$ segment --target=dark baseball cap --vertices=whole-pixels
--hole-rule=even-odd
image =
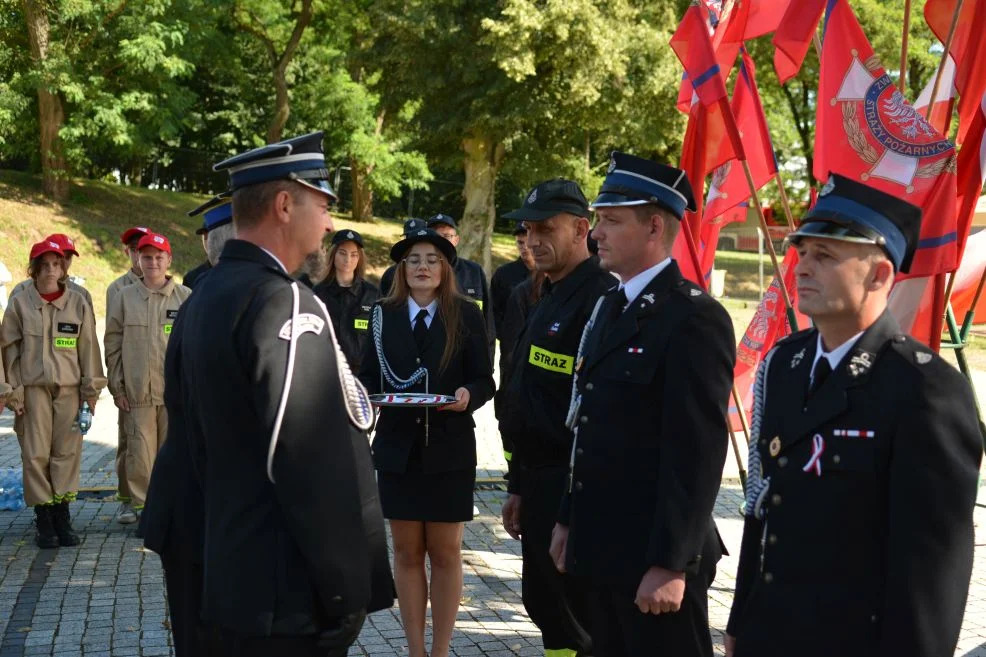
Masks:
[[[542,221],[561,213],[566,213],[582,217],[589,218],[589,203],[576,182],[560,178],[555,178],[538,184],[531,190],[526,198],[522,207],[516,210],[506,213],[503,217],[520,221]]]
[[[427,221],[427,228],[433,228],[438,225],[442,224],[447,225],[457,230],[457,225],[454,219],[446,214],[440,213],[430,217]]]

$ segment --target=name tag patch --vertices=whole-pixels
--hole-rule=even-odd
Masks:
[[[178,310],[176,309],[172,310],[170,309],[166,311],[166,318],[169,319],[173,320],[177,318],[178,314]]]
[[[571,375],[573,371],[574,356],[558,354],[541,348],[531,344],[529,356],[529,363],[546,370]]]
[[[54,347],[56,348],[67,349],[76,348],[78,338],[55,337],[54,340]]]
[[[79,334],[79,324],[73,323],[69,323],[59,322],[57,325],[57,329],[59,333]]]
[[[368,330],[368,323],[369,323],[367,319],[354,319],[354,328],[358,330]]]

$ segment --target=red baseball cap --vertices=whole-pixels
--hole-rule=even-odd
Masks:
[[[76,248],[73,239],[67,235],[63,234],[51,234],[45,238],[45,241],[49,241],[57,243],[65,254],[71,254],[78,257],[80,255]]]
[[[47,253],[54,253],[63,258],[65,254],[60,245],[54,241],[46,239],[33,245],[30,254],[30,261]]]
[[[121,242],[124,244],[128,244],[134,237],[147,235],[151,233],[150,229],[145,227],[135,226],[124,232],[121,236]]]
[[[153,233],[148,233],[141,238],[137,245],[137,250],[139,251],[146,247],[152,247],[166,252],[170,255],[172,253],[169,241],[165,236]]]

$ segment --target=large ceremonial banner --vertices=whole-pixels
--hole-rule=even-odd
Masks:
[[[825,182],[831,172],[836,172],[892,194],[922,208],[923,217],[920,241],[909,276],[927,276],[954,270],[957,264],[956,197],[956,154],[954,144],[934,128],[905,100],[879,62],[846,0],[831,0],[824,32],[816,127],[814,177]]]

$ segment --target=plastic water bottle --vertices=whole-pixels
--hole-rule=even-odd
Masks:
[[[23,484],[22,471],[18,468],[4,468],[0,470],[0,510],[20,511],[26,507],[23,494]]]
[[[82,408],[79,412],[77,420],[78,426],[80,431],[83,436],[86,435],[92,424],[92,414],[88,402],[83,402]]]

